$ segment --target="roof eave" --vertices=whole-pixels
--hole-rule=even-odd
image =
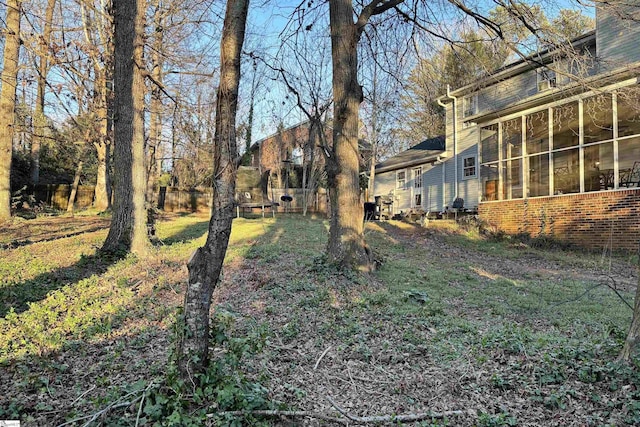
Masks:
[[[375,172],[378,173],[382,173],[402,169],[427,163],[432,163],[436,161],[446,153],[446,149],[436,153],[434,153],[424,157],[416,158],[402,162],[386,166],[380,166],[383,164],[376,165]]]

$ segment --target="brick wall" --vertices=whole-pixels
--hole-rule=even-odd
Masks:
[[[485,202],[479,204],[479,214],[481,218],[509,234],[524,233],[534,236],[546,235],[587,248],[609,248],[637,250],[640,239],[640,189],[625,190],[556,196],[494,202]]]

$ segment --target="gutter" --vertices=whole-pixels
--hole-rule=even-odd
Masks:
[[[443,151],[436,154],[432,154],[426,157],[415,159],[407,160],[403,162],[398,163],[380,167],[376,166],[375,173],[382,173],[395,170],[404,169],[410,167],[424,164],[429,163],[435,163],[442,159],[447,158],[446,151]]]
[[[450,87],[451,86],[447,85],[447,89],[446,98],[453,100],[453,150],[454,172],[454,196],[453,201],[458,197],[458,173],[457,144],[458,140],[457,129],[457,98],[451,94]],[[446,108],[446,104],[443,103],[441,97],[437,99],[437,103],[444,108]],[[443,178],[443,195],[444,193],[444,185],[445,183]],[[444,169],[443,170],[443,176],[444,178]],[[444,168],[444,162],[442,167]]]

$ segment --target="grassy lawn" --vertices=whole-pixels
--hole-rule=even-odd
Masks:
[[[58,425],[77,419],[72,425],[84,425],[96,412],[114,405],[90,425],[188,425],[255,425],[259,420],[205,415],[237,409],[291,409],[341,416],[329,399],[353,415],[368,416],[462,410],[462,414],[422,421],[421,425],[461,425],[465,426],[632,425],[640,423],[640,378],[637,367],[616,362],[632,313],[616,292],[632,305],[637,275],[634,258],[536,247],[513,240],[493,240],[446,222],[431,222],[427,229],[399,222],[368,223],[367,238],[382,266],[372,277],[337,271],[322,261],[328,225],[321,219],[282,215],[276,218],[235,220],[223,277],[214,295],[217,325],[212,332],[213,361],[208,380],[188,393],[179,393],[170,367],[176,321],[187,275],[186,262],[193,250],[204,242],[208,218],[204,216],[168,216],[158,226],[159,242],[148,259],[109,259],[95,253],[106,235],[105,223],[96,217],[75,218],[63,227],[47,228],[47,218],[17,223],[3,230],[0,268],[0,419],[21,419],[24,425]],[[318,425],[319,420],[296,418],[293,425]],[[120,404],[142,394],[147,398],[128,405]]]

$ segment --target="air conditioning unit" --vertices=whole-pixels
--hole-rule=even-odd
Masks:
[[[542,80],[538,82],[538,92],[542,92],[556,87],[556,83],[555,79],[550,79],[552,80]]]

